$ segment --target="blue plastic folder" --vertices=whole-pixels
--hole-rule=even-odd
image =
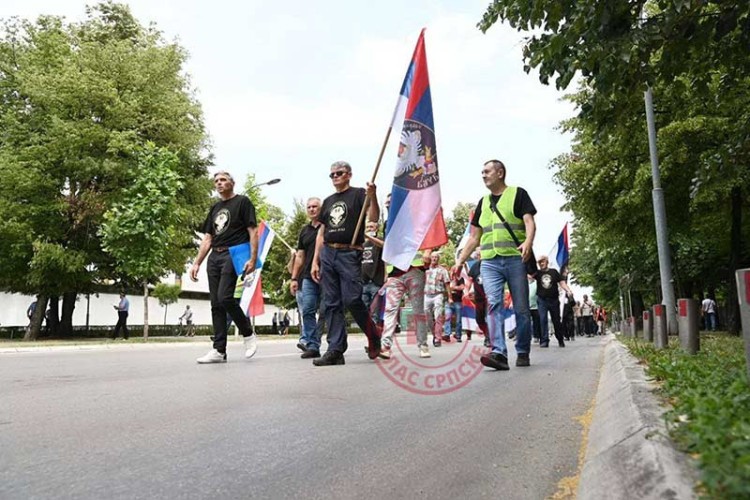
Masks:
[[[250,258],[250,246],[249,242],[239,244],[228,248],[232,259],[233,265],[238,276],[242,275],[245,265]]]

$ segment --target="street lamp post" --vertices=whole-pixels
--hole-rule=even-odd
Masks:
[[[276,178],[265,182],[256,184],[250,187],[253,188],[262,186],[267,185],[273,185],[278,183],[281,182],[281,178]]]

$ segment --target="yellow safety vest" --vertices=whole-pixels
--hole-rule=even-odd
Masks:
[[[521,255],[515,243],[501,220],[492,210],[490,203],[490,195],[486,195],[482,201],[479,223],[482,229],[482,235],[480,241],[480,253],[483,260],[492,258],[496,256],[517,256]],[[503,216],[513,231],[521,244],[526,238],[525,225],[522,219],[517,218],[514,213],[514,205],[517,192],[517,187],[507,186],[496,207]]]

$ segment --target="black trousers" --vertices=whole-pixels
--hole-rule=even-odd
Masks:
[[[235,271],[229,251],[221,252],[211,251],[208,258],[207,269],[214,336],[213,347],[221,353],[226,353],[227,337],[227,314],[231,317],[242,335],[246,337],[252,335],[252,325],[234,297],[234,293],[238,275]]]
[[[541,339],[541,328],[539,310],[537,309],[530,309],[531,322],[531,326],[533,338],[537,339]]]
[[[118,321],[115,327],[114,332],[112,337],[113,339],[117,337],[120,330],[122,329],[123,336],[124,340],[129,338],[129,331],[127,325],[128,311],[118,311]]]

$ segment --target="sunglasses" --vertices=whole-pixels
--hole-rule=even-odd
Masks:
[[[341,170],[333,172],[332,171],[329,175],[329,176],[331,179],[337,178],[343,175],[349,173],[345,170]]]

